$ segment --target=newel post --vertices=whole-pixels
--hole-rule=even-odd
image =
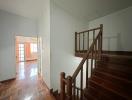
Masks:
[[[75,32],[75,54],[77,51],[77,32]]]
[[[103,40],[103,24],[100,24],[101,34],[101,52],[102,54],[102,50]]]
[[[67,78],[67,90],[68,100],[72,100],[72,78],[73,77],[69,76]]]
[[[65,82],[63,81],[65,78],[65,73],[63,72],[61,72],[60,77],[60,98],[61,100],[65,100]]]

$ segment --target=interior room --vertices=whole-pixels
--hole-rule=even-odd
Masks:
[[[132,67],[132,48],[131,44],[132,30],[132,0],[0,0],[0,100],[132,100]]]

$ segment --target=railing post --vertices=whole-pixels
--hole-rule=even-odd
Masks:
[[[89,64],[88,66],[89,62],[89,59],[87,59],[86,62],[86,88],[88,88],[88,74],[89,72],[88,73],[89,69],[88,71]]]
[[[72,78],[73,77],[69,76],[67,78],[67,90],[68,100],[72,100]]]
[[[88,30],[87,39],[87,50],[89,50],[89,32]]]
[[[77,32],[75,32],[75,54],[77,51]]]
[[[103,40],[103,24],[100,24],[101,36],[101,52],[102,54],[102,50]]]
[[[85,34],[83,32],[83,52],[85,48],[85,39],[84,41],[85,37]]]
[[[98,45],[99,54],[98,55],[98,59],[101,59],[102,49],[103,41],[102,43],[103,39],[103,34],[102,36],[103,32],[103,24],[100,24],[100,34],[98,42],[99,42]]]
[[[81,46],[80,41],[80,32],[79,34],[79,41],[78,39],[79,43],[79,53],[81,51],[80,44]]]
[[[60,85],[61,83],[60,92],[60,98],[61,100],[65,100],[65,82],[62,80],[65,79],[65,73],[63,72],[61,72],[60,77]]]

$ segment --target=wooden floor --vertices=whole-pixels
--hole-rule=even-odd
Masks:
[[[17,78],[14,80],[13,80],[0,84],[0,100],[55,100],[53,96],[50,94],[48,89],[42,79],[38,74],[37,69],[37,62],[22,62],[18,64],[17,65]]]

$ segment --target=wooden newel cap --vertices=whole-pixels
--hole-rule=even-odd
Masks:
[[[70,76],[67,77],[68,80],[72,80],[72,77]]]
[[[63,72],[60,73],[61,76],[65,76],[65,73]]]
[[[103,24],[100,24],[100,27],[103,28]]]

